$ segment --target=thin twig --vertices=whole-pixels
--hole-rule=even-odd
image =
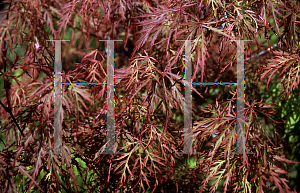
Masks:
[[[19,126],[14,116],[11,111],[11,108],[9,107],[5,107],[5,105],[0,101],[1,106],[5,109],[7,113],[9,113],[17,127],[23,137],[25,137],[24,133],[23,132]]]
[[[276,46],[277,48],[278,43],[279,44],[281,43],[279,42],[277,43],[270,48],[269,48],[266,50],[262,51],[259,53],[245,59],[245,61],[247,61],[262,55],[267,53],[268,51],[273,50]]]

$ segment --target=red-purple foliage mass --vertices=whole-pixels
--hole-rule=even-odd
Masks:
[[[1,192],[190,192],[269,192],[273,187],[282,192],[292,192],[288,184],[288,172],[292,161],[286,158],[283,139],[274,129],[278,123],[276,111],[278,101],[268,102],[260,96],[278,76],[282,84],[282,98],[287,98],[299,83],[300,58],[299,52],[300,2],[293,0],[286,1],[258,0],[254,1],[208,0],[161,1],[157,0],[122,0],[116,1],[100,0],[29,0],[7,1],[0,21],[1,77],[3,84],[0,113],[0,188]],[[107,78],[107,61],[106,44],[98,40],[125,40],[115,43],[115,83],[116,151],[123,154],[101,154],[107,146],[105,120],[107,105],[107,89],[105,85],[62,85],[63,137],[63,149],[65,154],[48,154],[54,148],[54,43],[49,39],[70,39],[62,43],[63,82],[105,82]],[[184,90],[185,86],[184,71],[184,40],[192,40],[192,82],[236,82],[237,45],[233,40],[253,40],[245,42],[245,125],[246,151],[254,154],[233,154],[236,150],[236,86],[192,86],[193,151],[201,154],[181,155],[184,145]]]

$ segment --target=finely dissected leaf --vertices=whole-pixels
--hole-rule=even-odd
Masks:
[[[38,184],[25,170],[22,166],[19,166],[18,168],[21,173],[29,178],[42,192],[44,192]]]
[[[273,156],[274,158],[275,159],[282,162],[291,163],[297,163],[291,160],[289,160],[285,158],[284,157],[286,156],[281,156],[275,155]]]

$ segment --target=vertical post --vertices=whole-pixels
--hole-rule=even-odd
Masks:
[[[62,87],[62,70],[61,51],[61,41],[58,42],[56,39],[55,44],[55,67],[54,65],[55,73],[55,78],[54,84],[55,92],[54,101],[55,99],[54,112],[54,152],[55,154],[59,154],[61,153],[62,145],[62,91],[61,93]]]
[[[192,86],[191,77],[192,72],[191,71],[191,40],[187,40],[185,43],[185,80],[188,84],[185,84],[185,94],[184,113],[184,153],[188,154],[192,154],[192,99],[191,90]]]
[[[184,78],[186,83],[184,83],[185,87],[185,92],[184,113],[184,148],[183,152],[177,152],[180,154],[200,154],[200,152],[193,152],[192,149],[193,134],[192,133],[192,92],[191,94],[192,88],[192,82],[191,77],[192,73],[191,52],[191,41],[193,40],[177,40],[180,41],[185,41],[185,64],[184,69],[185,73]]]
[[[114,103],[114,84],[115,86],[114,71],[115,66],[114,63],[114,41],[124,41],[122,40],[98,40],[101,41],[107,41],[107,120],[106,124],[107,128],[107,150],[103,153],[101,154],[116,154],[116,150],[115,145],[115,124]],[[118,154],[122,154],[120,151]]]
[[[245,127],[244,102],[244,87],[245,83],[244,64],[244,41],[242,40],[237,40],[237,153],[240,154],[245,154]]]
[[[62,122],[63,118],[62,113],[62,66],[61,53],[62,55],[61,48],[61,41],[70,41],[68,40],[46,40],[49,41],[54,41],[55,45],[55,54],[54,73],[55,71],[54,78],[54,128],[54,154],[61,154],[62,152]]]
[[[107,153],[111,154],[116,152],[115,147],[115,124],[114,105],[114,41],[110,39],[107,43],[108,48],[107,59],[107,142],[108,140],[107,149]]]
[[[246,152],[245,139],[245,123],[244,104],[245,98],[244,94],[245,84],[244,63],[244,41],[250,41],[248,40],[237,40],[237,126],[236,124],[237,130],[237,135],[236,150],[235,154],[244,154],[242,155],[249,154],[253,154],[250,152]]]

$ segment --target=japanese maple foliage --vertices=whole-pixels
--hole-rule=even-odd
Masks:
[[[1,73],[3,84],[0,113],[1,126],[0,157],[0,192],[182,192],[266,192],[276,189],[282,192],[297,192],[289,187],[289,168],[294,162],[288,159],[283,140],[276,130],[278,123],[278,101],[269,102],[261,97],[263,92],[268,92],[268,85],[277,83],[276,77],[280,77],[282,99],[288,98],[298,85],[300,62],[299,52],[300,2],[293,0],[286,1],[260,0],[253,1],[213,0],[160,1],[126,0],[115,1],[99,0],[68,1],[62,0],[26,0],[14,1],[7,1],[0,21]],[[106,132],[107,90],[106,85],[62,85],[63,137],[63,154],[49,154],[54,144],[54,45],[49,39],[70,39],[62,42],[63,82],[105,82],[107,78],[107,53],[105,43],[98,40],[112,40],[123,39],[123,43],[115,43],[115,83],[116,151],[121,154],[103,154],[107,145]],[[184,148],[184,89],[186,84],[184,55],[185,42],[180,40],[192,40],[192,82],[236,82],[237,45],[234,40],[253,40],[245,42],[245,125],[246,151],[252,154],[236,154],[236,86],[192,86],[193,102],[193,151],[200,153],[191,155],[179,154]]]

